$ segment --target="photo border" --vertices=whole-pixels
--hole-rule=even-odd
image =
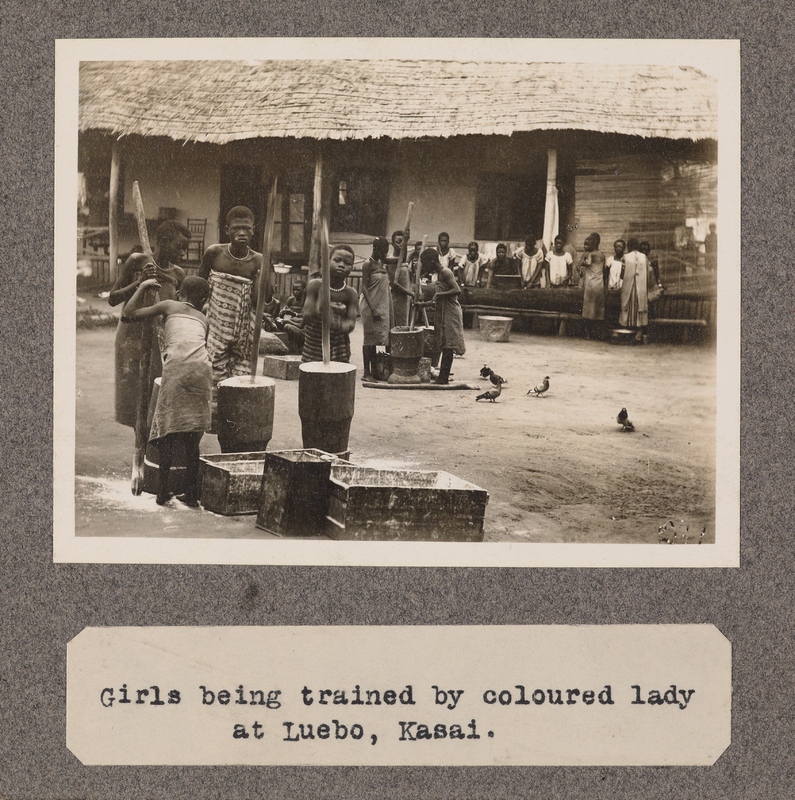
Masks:
[[[53,558],[55,562],[193,564],[269,564],[276,565],[478,567],[739,567],[740,389],[740,48],[737,40],[699,40],[335,38],[264,38],[260,39],[158,39],[56,40],[55,156],[54,451],[54,513]],[[719,141],[718,153],[719,263],[737,267],[723,271],[718,284],[716,403],[716,542],[696,548],[656,547],[651,544],[358,542],[116,537],[79,537],[75,535],[75,366],[76,362],[74,250],[77,228],[73,200],[77,193],[78,79],[79,61],[130,60],[292,60],[345,59],[428,59],[428,43],[432,43],[433,60],[459,61],[464,44],[470,61],[565,62],[689,65],[715,77],[718,83]]]

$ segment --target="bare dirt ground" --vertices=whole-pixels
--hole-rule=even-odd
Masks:
[[[476,382],[487,388],[478,371],[486,363],[509,381],[497,403],[475,402],[476,391],[371,390],[358,384],[350,440],[353,462],[367,465],[428,470],[444,470],[486,489],[490,496],[484,525],[486,541],[621,543],[658,543],[658,528],[669,519],[688,529],[693,544],[706,524],[704,543],[715,541],[715,352],[712,346],[658,344],[630,347],[573,338],[512,332],[509,343],[482,342],[478,330],[466,330],[467,354],[453,363],[454,379]],[[83,536],[204,537],[263,538],[251,516],[229,517],[188,509],[175,501],[160,509],[149,494],[134,498],[129,489],[133,442],[132,430],[116,423],[113,414],[113,327],[77,332],[76,533]],[[268,449],[294,449],[302,446],[297,404],[298,381],[276,381],[274,434]],[[636,432],[624,433],[614,419],[622,406],[627,407]],[[552,386],[543,399],[525,394],[547,374]],[[361,329],[352,334],[353,360],[361,370]],[[216,436],[207,434],[202,441],[202,452],[219,452]]]

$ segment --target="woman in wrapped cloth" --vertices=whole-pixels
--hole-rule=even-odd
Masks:
[[[600,337],[605,317],[605,286],[604,275],[606,264],[605,256],[599,249],[601,239],[599,233],[593,233],[586,238],[584,245],[585,251],[580,257],[578,265],[578,272],[584,279],[584,289],[582,315],[586,338],[590,339],[593,335]]]
[[[349,334],[355,328],[358,296],[356,290],[346,284],[346,280],[354,262],[354,252],[350,246],[342,244],[333,246],[330,256],[330,360],[345,363],[350,362],[350,343]],[[313,279],[308,283],[302,314],[302,326],[304,337],[302,356],[302,362],[319,362],[323,360],[322,345],[322,279]]]
[[[465,351],[463,328],[463,314],[458,298],[461,293],[461,289],[450,269],[441,265],[437,251],[432,248],[422,251],[420,258],[423,269],[428,269],[437,275],[434,298],[434,325],[437,346],[441,351],[439,373],[436,383],[441,384],[449,383],[450,372],[455,354],[463,355]]]
[[[640,250],[640,244],[637,238],[630,238],[627,243],[627,252],[624,257],[621,275],[622,282],[621,291],[621,310],[619,318],[620,325],[635,330],[636,334],[635,343],[643,343],[647,341],[646,332],[648,324],[648,279],[649,263],[647,257]]]
[[[207,343],[213,369],[213,380],[215,384],[229,377],[249,375],[250,361],[258,285],[257,278],[261,275],[262,255],[249,247],[254,235],[254,215],[246,206],[235,206],[228,212],[226,230],[230,240],[228,244],[212,244],[204,254],[198,274],[210,283],[210,294],[208,311],[209,333]]]
[[[129,302],[143,280],[156,277],[159,285],[158,300],[176,299],[178,288],[185,277],[185,271],[175,263],[184,254],[190,235],[188,228],[176,221],[166,221],[158,227],[155,236],[155,251],[151,257],[140,253],[132,253],[126,261],[116,282],[110,292],[108,301],[111,306]],[[139,391],[139,374],[141,358],[141,329],[120,323],[116,333],[115,348],[115,417],[117,422],[135,428]],[[160,376],[162,368],[160,347],[151,347],[151,380]]]
[[[363,327],[363,381],[374,381],[377,346],[388,347],[393,314],[390,284],[390,279],[385,262],[389,249],[389,241],[383,237],[378,237],[373,242],[372,256],[363,264],[361,285],[362,293],[358,303]]]
[[[122,316],[122,322],[140,321],[162,316],[164,320],[163,370],[160,389],[148,440],[159,449],[159,484],[156,502],[163,506],[171,497],[168,489],[169,475],[177,449],[183,446],[186,458],[185,493],[177,498],[191,507],[198,507],[199,445],[204,432],[210,429],[211,419],[212,369],[206,346],[208,321],[201,311],[209,294],[208,282],[196,276],[187,276],[182,283],[176,300],[163,300],[152,306],[141,308],[140,304],[146,288],[161,288],[156,279],[143,280],[126,306]]]

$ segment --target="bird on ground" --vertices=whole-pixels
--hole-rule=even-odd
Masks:
[[[502,384],[500,380],[494,387],[481,394],[476,397],[476,401],[483,399],[487,399],[493,403],[500,396],[502,389]]]
[[[542,384],[536,386],[527,392],[527,395],[533,394],[538,397],[543,396],[545,392],[547,392],[550,386],[549,376],[545,376],[543,380]]]
[[[626,408],[622,408],[616,418],[618,424],[622,426],[622,430],[625,432],[629,432],[634,431],[634,426],[632,422],[628,419],[628,413]]]
[[[485,364],[482,369],[481,367],[480,374],[482,378],[489,378],[493,386],[500,385],[508,383],[505,379],[498,375],[491,369]]]

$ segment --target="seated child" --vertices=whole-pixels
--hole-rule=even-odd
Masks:
[[[183,445],[186,457],[186,478],[185,493],[177,498],[191,507],[198,507],[199,445],[204,432],[211,428],[212,369],[206,346],[208,322],[201,310],[207,300],[210,289],[208,282],[196,276],[188,276],[182,282],[176,300],[164,300],[147,307],[140,308],[145,290],[161,287],[155,278],[143,280],[123,310],[122,321],[137,322],[162,316],[165,320],[164,331],[163,369],[160,390],[148,440],[158,446],[160,456],[159,485],[156,501],[161,506],[169,500],[168,481],[177,447]]]
[[[297,280],[292,284],[291,295],[287,299],[285,305],[280,311],[277,319],[277,323],[282,331],[288,335],[288,345],[291,353],[298,354],[302,352],[304,340],[303,321],[301,316],[305,298],[305,286],[302,280]]]
[[[268,332],[277,332],[279,329],[276,320],[279,314],[281,306],[279,301],[273,294],[273,288],[270,282],[264,287],[265,297],[265,302],[263,308],[262,329]]]
[[[300,317],[304,302],[305,284],[300,280],[295,280],[292,285],[290,298],[288,297],[283,308],[279,312],[278,316],[280,320],[288,320],[295,317]]]

